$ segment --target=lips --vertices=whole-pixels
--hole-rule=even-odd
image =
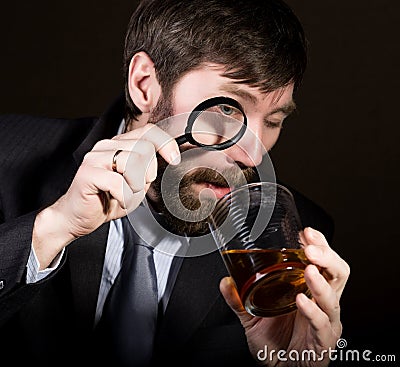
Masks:
[[[210,183],[205,183],[205,187],[212,190],[218,199],[222,198],[224,195],[228,194],[231,190],[231,188],[229,187],[218,186]]]
[[[206,168],[202,168],[190,173],[192,174],[190,176],[191,185],[194,191],[198,194],[208,196],[212,199],[219,199],[229,193],[232,189],[228,183],[228,181],[232,183],[236,181],[235,173],[231,170],[220,170],[221,172],[215,169]]]

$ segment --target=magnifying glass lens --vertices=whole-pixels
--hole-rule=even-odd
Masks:
[[[200,112],[194,122],[191,131],[192,138],[200,144],[208,146],[224,144],[237,136],[243,128],[243,124],[245,123],[245,115],[237,108],[228,104],[217,104],[219,105],[212,106]]]

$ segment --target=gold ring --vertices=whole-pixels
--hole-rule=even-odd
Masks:
[[[117,169],[117,157],[122,151],[123,150],[118,150],[114,153],[112,161],[112,169],[114,172],[118,172]]]

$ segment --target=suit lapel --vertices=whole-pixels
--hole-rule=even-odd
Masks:
[[[220,295],[219,284],[223,276],[227,275],[219,251],[215,251],[209,254],[201,256],[184,258],[164,316],[162,320],[157,339],[157,346],[162,349],[164,345],[172,341],[176,345],[181,345],[188,339],[203,320],[214,303]]]
[[[89,328],[93,327],[98,295],[102,273],[109,228],[109,223],[105,223],[95,231],[88,235],[77,239],[68,249],[70,275],[72,286],[73,303],[80,326],[84,328]]]

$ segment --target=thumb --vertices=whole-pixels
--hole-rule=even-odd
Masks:
[[[220,283],[220,290],[225,300],[228,305],[235,313],[239,317],[241,321],[247,321],[248,318],[251,318],[251,315],[247,313],[241,301],[234,282],[231,277],[224,277]]]

